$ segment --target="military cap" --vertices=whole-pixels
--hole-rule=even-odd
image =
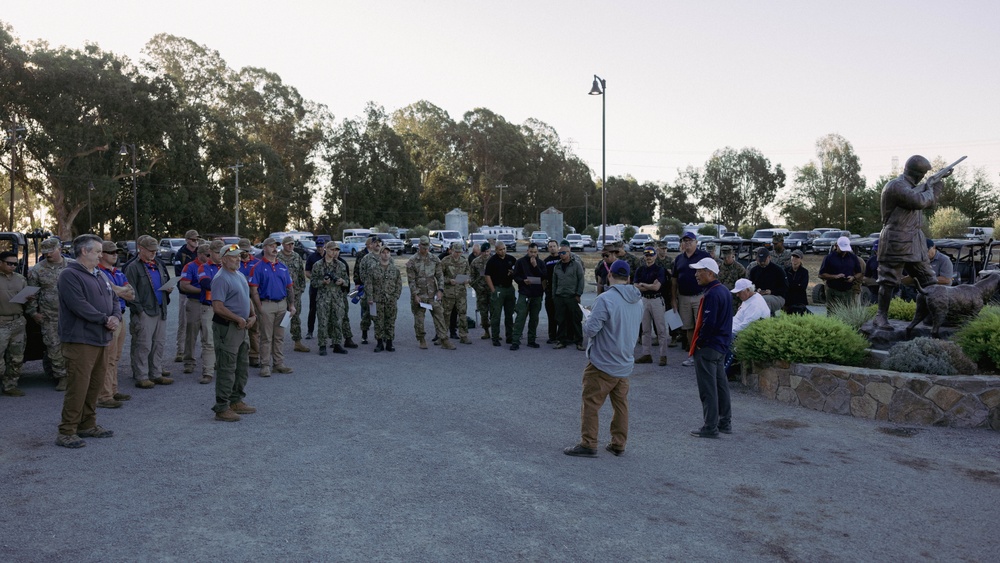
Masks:
[[[430,244],[430,239],[426,236],[421,236],[419,241],[419,245],[424,246],[426,246]]]
[[[277,245],[278,241],[274,238],[272,237],[268,237],[263,241],[262,246],[272,245]]]
[[[289,236],[286,235],[286,236],[282,238],[281,243],[282,245],[295,242],[295,240],[293,237]]]
[[[250,250],[252,247],[250,240],[247,238],[240,238],[238,242],[238,246],[243,250]]]
[[[666,241],[656,241],[656,248],[660,249],[664,249],[668,248],[668,245]]]
[[[201,238],[199,234],[196,230],[193,229],[189,230],[185,233],[185,238],[188,239],[196,239]]]
[[[481,251],[487,251],[491,248],[489,247],[491,246],[489,242],[483,242],[480,246]]]
[[[450,248],[453,250],[462,250],[462,243],[456,241],[451,243]]]
[[[716,243],[710,242],[709,242],[705,244],[706,250],[715,250],[716,248]]]
[[[113,241],[102,241],[102,252],[117,252],[118,248]]]
[[[338,250],[340,249],[339,244],[335,241],[332,240],[325,243],[324,248],[326,250]]]
[[[200,254],[206,253],[210,251],[210,244],[207,242],[202,242],[197,246],[196,251],[199,255]]]
[[[55,237],[51,237],[46,239],[41,243],[40,248],[41,252],[48,253],[60,247],[60,240]]]
[[[209,246],[211,251],[215,252],[219,252],[226,243],[222,240],[216,239],[211,242]]]
[[[772,237],[772,241],[782,241],[783,243],[784,237],[785,236],[779,233],[775,233]]]
[[[733,250],[732,246],[726,245],[725,245],[721,247],[721,254],[724,255],[730,254],[734,251]]]
[[[147,235],[143,235],[136,241],[137,247],[145,248],[145,249],[154,251],[158,249],[158,245],[156,240],[151,236]]]

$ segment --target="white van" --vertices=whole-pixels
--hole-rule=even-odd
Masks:
[[[372,232],[371,229],[345,229],[342,234],[342,241],[346,241],[348,237],[357,236],[362,236],[367,238]]]

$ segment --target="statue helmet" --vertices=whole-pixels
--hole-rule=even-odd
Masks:
[[[912,179],[914,183],[919,182],[932,168],[931,163],[925,157],[918,155],[914,155],[908,158],[904,166],[904,174]]]

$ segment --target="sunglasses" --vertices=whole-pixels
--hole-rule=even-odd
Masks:
[[[569,253],[566,251],[560,251],[559,250],[558,255],[565,255]]]
[[[606,253],[602,253],[601,256],[605,258],[610,256],[610,254]]]
[[[18,262],[14,261],[4,261],[5,264],[11,266],[17,266],[18,264]]]

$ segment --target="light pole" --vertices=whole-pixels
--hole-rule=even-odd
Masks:
[[[134,223],[134,240],[137,241],[139,237],[138,232],[137,193],[137,186],[136,151],[136,145],[122,143],[119,153],[122,156],[127,156],[131,151],[132,161],[131,173],[133,186],[133,201]]]
[[[602,98],[602,191],[601,196],[602,200],[601,204],[602,208],[602,222],[600,236],[600,241],[602,245],[604,244],[605,226],[607,224],[606,215],[606,194],[607,190],[606,183],[606,87],[606,81],[595,74],[593,84],[589,95],[600,95]]]
[[[500,190],[499,211],[499,215],[498,219],[499,223],[498,226],[503,226],[502,216],[503,194],[503,189],[510,187],[501,183],[501,185],[494,186]]]
[[[93,227],[92,213],[91,196],[91,192],[95,189],[91,180],[88,184],[88,189],[87,193],[88,199],[88,233]]]
[[[228,166],[229,169],[235,170],[235,195],[234,199],[235,217],[234,234],[237,238],[239,235],[239,170],[243,165],[238,161],[236,165]]]
[[[4,143],[10,148],[11,156],[11,162],[10,167],[3,166],[8,170],[10,182],[9,230],[14,231],[14,190],[15,174],[17,170],[17,162],[16,164],[17,155],[16,151],[17,147],[25,138],[20,134],[25,131],[25,128],[15,123],[6,130],[7,135]]]

